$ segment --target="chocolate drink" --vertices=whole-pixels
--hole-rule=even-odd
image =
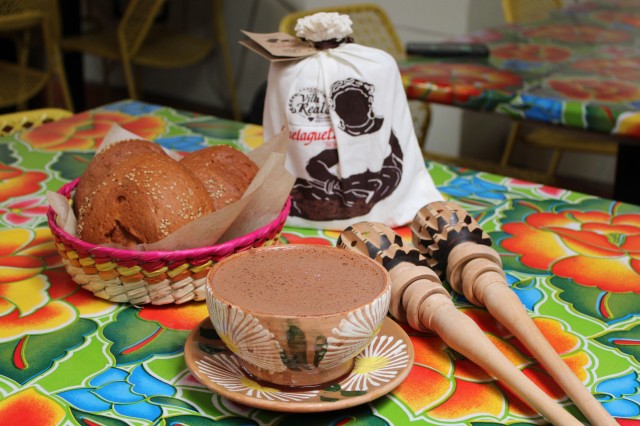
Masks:
[[[314,316],[344,312],[363,305],[377,297],[384,289],[386,281],[382,275],[386,273],[368,258],[359,254],[324,246],[305,245],[306,249],[293,251],[291,246],[280,246],[276,250],[243,252],[233,261],[225,261],[208,282],[217,297],[250,312],[288,316]]]

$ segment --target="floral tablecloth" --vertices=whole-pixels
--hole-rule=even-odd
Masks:
[[[486,43],[490,50],[489,58],[447,58],[437,59],[411,58],[401,66],[408,97],[474,109],[502,113],[515,118],[522,118],[607,133],[636,137],[640,136],[640,0],[609,0],[581,2],[543,21],[491,28],[456,40]]]
[[[462,425],[539,424],[544,421],[501,384],[447,346],[436,336],[406,329],[415,349],[415,361],[408,377],[394,391],[367,404],[320,414],[291,414],[254,409],[226,400],[199,383],[186,367],[183,350],[187,335],[208,315],[203,301],[171,306],[130,306],[107,302],[76,286],[64,270],[46,222],[46,193],[79,176],[112,123],[178,151],[187,152],[212,144],[227,143],[248,151],[263,142],[260,127],[138,102],[119,102],[9,137],[0,138],[0,424],[165,425],[203,425],[396,424]],[[640,207],[508,178],[430,163],[429,170],[444,197],[455,200],[472,213],[491,237],[501,256],[510,285],[528,309],[535,322],[575,373],[621,425],[640,425],[640,229]],[[476,321],[520,369],[575,414],[575,408],[535,359],[485,311],[456,296],[458,308]],[[284,227],[281,243],[335,244],[338,233]],[[247,380],[247,392],[269,390]],[[408,227],[396,229],[409,242]]]

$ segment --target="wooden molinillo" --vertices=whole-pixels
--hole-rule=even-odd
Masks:
[[[457,309],[436,273],[429,267],[424,256],[416,249],[403,246],[401,237],[385,225],[377,223],[361,222],[346,228],[341,234],[337,243],[338,247],[366,255],[380,263],[389,271],[392,283],[390,312],[398,321],[407,322],[415,329],[423,331],[433,331],[450,347],[462,354],[506,385],[524,401],[555,425],[583,425],[539,388],[523,373],[496,347],[475,322]]]
[[[596,426],[618,424],[564,362],[536,326],[518,297],[508,286],[499,255],[491,246],[491,239],[470,214],[457,204],[452,202],[434,202],[420,209],[411,225],[413,244],[428,260],[430,266],[446,277],[452,288],[472,303],[483,307],[518,338],[540,362],[592,424]]]

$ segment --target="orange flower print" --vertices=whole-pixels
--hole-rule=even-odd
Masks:
[[[459,380],[456,383],[456,392],[439,406],[433,409],[430,414],[435,418],[449,421],[462,420],[480,409],[488,415],[498,418],[505,410],[505,403],[502,395],[498,388],[494,385],[489,385],[485,383],[478,383]]]
[[[263,130],[262,126],[251,124],[249,124],[241,130],[240,134],[240,138],[250,149],[254,149],[263,144]]]
[[[446,346],[439,337],[431,336],[422,336],[418,337],[411,337],[414,349],[414,364],[409,375],[392,393],[397,396],[407,404],[410,410],[417,415],[434,408],[441,404],[443,400],[450,396],[455,389],[456,384],[452,376],[455,367],[453,361],[446,352]],[[424,388],[424,383],[429,383],[428,390]]]
[[[90,292],[82,288],[70,278],[64,267],[57,267],[44,271],[44,274],[47,278],[50,284],[48,291],[50,298],[54,300],[62,300],[74,306],[77,310],[80,317],[87,318],[98,316],[117,309],[118,305],[101,298],[96,297]]]
[[[462,423],[471,416],[477,416],[480,409],[483,416],[503,420],[503,415],[508,411],[518,416],[537,417],[538,414],[507,388],[475,364],[450,348],[437,336],[425,334],[415,337],[416,331],[410,331],[414,348],[414,365],[408,377],[391,393],[397,396],[414,416],[419,416],[429,424],[429,419],[441,421]],[[559,401],[567,398],[558,385],[512,335],[485,310],[473,307],[462,309],[486,334],[491,341],[506,357],[538,386],[545,390],[552,398]],[[546,338],[552,342],[556,351],[578,377],[584,380],[592,363],[582,346],[581,340],[574,334],[565,330],[557,320],[549,318],[533,318],[536,324]]]
[[[624,135],[640,136],[640,113],[636,112],[626,112],[619,115],[617,120],[616,125],[613,130],[612,133]]]
[[[31,387],[0,399],[0,424],[6,425],[13,424],[19,424],[22,426],[40,426],[57,425],[61,424],[65,416],[65,410],[54,400],[35,388]],[[25,417],[24,413],[30,413]]]
[[[70,324],[76,320],[78,313],[106,312],[104,307],[100,309],[87,307],[91,302],[75,307],[65,300],[56,298],[56,296],[67,296],[69,293],[55,294],[55,281],[50,281],[46,275],[49,271],[44,270],[48,267],[56,267],[61,270],[59,258],[49,228],[25,229],[13,228],[0,230],[0,342],[13,340],[26,334],[44,334]],[[114,309],[110,304],[107,309]]]
[[[49,303],[49,298],[47,292],[48,283],[41,273],[45,266],[41,258],[47,251],[56,250],[52,243],[52,238],[47,228],[36,230],[22,229],[14,229],[0,230],[0,341],[11,340],[33,330],[37,333],[49,331],[54,328],[71,323],[75,317],[73,309],[67,305],[56,302]]]
[[[45,126],[40,126],[22,133],[22,138],[35,148],[49,151],[68,150],[89,150],[96,149],[113,124],[117,124],[121,127],[135,134],[144,139],[153,140],[164,132],[165,125],[161,117],[147,116],[133,116],[115,111],[100,111],[96,112],[88,111],[55,122],[49,123]]]
[[[141,319],[158,322],[165,327],[177,330],[183,330],[188,331],[192,330],[204,319],[208,316],[207,308],[205,303],[192,302],[173,306],[155,306],[151,305],[142,307],[138,314]]]
[[[603,291],[624,293],[629,292],[640,293],[640,214],[611,214],[603,212],[586,212],[575,210],[567,210],[560,212],[536,212],[526,216],[524,222],[505,223],[502,228],[509,236],[502,241],[501,245],[507,250],[520,255],[520,260],[525,266],[550,272],[558,276],[573,279],[577,284],[589,287],[596,287]]]
[[[39,191],[42,187],[42,182],[47,179],[46,173],[35,171],[25,171],[15,167],[10,166],[0,163],[0,203],[11,198],[23,196]]]

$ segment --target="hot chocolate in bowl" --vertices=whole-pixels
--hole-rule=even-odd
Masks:
[[[385,268],[369,258],[357,253],[326,246],[294,245],[260,247],[235,254],[218,263],[209,271],[206,296],[208,311],[215,330],[230,350],[237,355],[246,373],[266,383],[287,387],[313,387],[341,378],[351,371],[355,358],[377,334],[388,311],[390,299],[390,278]]]

